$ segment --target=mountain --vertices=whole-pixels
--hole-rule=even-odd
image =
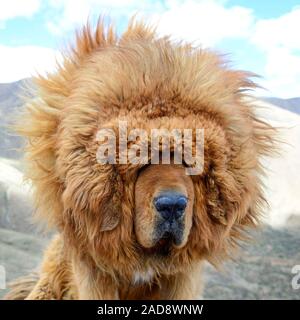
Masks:
[[[297,114],[265,102],[259,102],[259,107],[257,111],[259,117],[264,120],[277,129],[277,133],[280,143],[278,146],[278,154],[271,158],[267,158],[263,160],[263,164],[266,169],[266,175],[264,179],[266,198],[269,205],[268,214],[265,215],[265,222],[274,227],[282,227],[291,222],[296,217],[300,217],[300,116]]]
[[[21,102],[19,95],[21,93],[22,89],[26,82],[26,79],[15,82],[9,83],[4,83],[0,84],[0,101],[1,111],[9,111],[13,110],[11,108],[15,109],[16,107],[20,106]]]
[[[31,191],[29,183],[23,183],[23,173],[19,170],[17,161],[7,160],[9,159],[0,158],[0,228],[5,228],[23,232],[30,234],[34,233],[35,229],[32,222],[32,210],[33,212]]]
[[[284,99],[273,97],[265,97],[261,100],[263,100],[270,103],[280,107],[287,110],[295,113],[300,114],[300,97],[292,98],[288,99]]]
[[[15,136],[13,132],[8,129],[8,126],[11,125],[20,108],[22,104],[21,94],[26,86],[30,85],[30,79],[26,79],[11,83],[0,84],[0,157],[3,157],[15,159],[21,157],[21,153],[19,150],[22,146],[22,138]]]

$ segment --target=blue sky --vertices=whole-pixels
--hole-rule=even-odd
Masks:
[[[262,1],[230,0],[157,0],[153,1],[127,0],[11,0],[0,2],[0,82],[12,82],[37,72],[52,71],[54,67],[54,57],[59,55],[59,51],[72,39],[73,31],[85,22],[89,15],[93,20],[100,14],[108,14],[117,25],[118,31],[122,32],[130,16],[137,12],[142,16],[158,25],[158,32],[162,34],[171,34],[173,38],[192,41],[205,47],[213,48],[221,52],[228,53],[234,67],[249,70],[261,75],[260,84],[269,90],[260,94],[287,98],[296,96],[300,96],[300,0],[266,0]]]

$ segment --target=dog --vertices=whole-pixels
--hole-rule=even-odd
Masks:
[[[33,184],[35,197],[36,217],[46,223],[47,228],[56,230],[57,234],[45,252],[40,271],[27,281],[17,281],[6,299],[199,299],[203,291],[202,269],[205,261],[217,265],[232,255],[247,229],[257,227],[265,200],[260,179],[264,173],[261,158],[272,154],[274,129],[256,117],[255,104],[251,102],[250,90],[255,88],[251,73],[230,69],[221,56],[210,50],[175,41],[168,37],[160,37],[153,28],[142,22],[132,20],[123,34],[118,37],[112,26],[107,27],[101,19],[94,30],[88,24],[77,35],[75,44],[54,73],[34,78],[37,88],[36,97],[27,102],[18,131],[28,142],[25,152],[26,176]],[[170,163],[152,162],[149,153],[144,153],[143,161],[120,161],[120,122],[127,124],[127,131],[139,128],[144,135],[139,146],[149,147],[154,139],[153,130],[191,130],[191,144],[185,143],[195,160],[203,158],[198,174],[191,174],[194,164],[185,160],[180,163],[175,158],[183,152],[175,142],[170,141]],[[99,151],[107,141],[97,134],[104,129],[117,144],[114,162],[100,162]],[[203,129],[202,153],[196,154],[196,129]],[[131,139],[126,145],[128,153],[138,155],[141,151]],[[155,150],[161,155],[166,148],[161,138]]]

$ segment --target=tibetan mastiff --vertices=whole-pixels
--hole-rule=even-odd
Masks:
[[[94,29],[89,24],[77,33],[75,43],[58,65],[55,73],[37,77],[35,98],[27,102],[18,130],[28,141],[25,152],[27,166],[26,177],[33,183],[37,218],[56,230],[56,235],[45,252],[42,264],[36,277],[17,281],[6,298],[39,299],[196,299],[202,296],[201,268],[206,260],[216,266],[224,259],[231,256],[239,241],[245,239],[246,229],[257,226],[264,201],[261,179],[263,172],[261,159],[273,150],[273,128],[257,118],[253,101],[249,93],[256,85],[251,81],[253,74],[229,68],[223,57],[212,51],[159,36],[153,28],[136,20],[132,20],[123,34],[117,35],[113,28],[100,21]],[[158,136],[158,132],[169,132],[176,129],[182,144],[172,136],[167,144],[164,135]],[[127,140],[122,142],[120,123],[126,123]],[[185,150],[190,152],[190,161],[177,159]],[[150,150],[159,153],[158,161],[152,161]],[[186,129],[190,132],[190,143],[182,138]],[[168,163],[160,156],[169,150],[170,157]],[[203,133],[201,144],[196,138],[198,128]],[[195,175],[195,162],[201,163],[201,170]],[[105,129],[109,135],[104,138],[98,133]],[[120,155],[121,144],[126,150],[125,157]],[[137,129],[142,134],[135,139]],[[154,139],[159,143],[152,149]],[[103,146],[107,147],[106,152],[101,153]],[[196,152],[199,145],[201,152]]]

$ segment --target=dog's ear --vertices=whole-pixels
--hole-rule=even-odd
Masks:
[[[101,223],[100,227],[100,231],[108,231],[112,230],[116,228],[120,221],[121,205],[120,200],[121,194],[116,189],[118,188],[114,188],[111,195],[110,199],[106,199],[108,200],[107,202],[103,204],[102,209],[101,215],[102,215]]]
[[[211,217],[211,218],[224,225],[227,225],[226,208],[222,200],[222,196],[221,196],[219,188],[214,179],[215,178],[209,175],[205,178],[205,187],[207,191],[206,196],[206,197],[208,212]]]
[[[87,166],[78,161],[78,165],[74,164],[69,170],[65,182],[65,188],[62,199],[63,200],[64,212],[63,216],[64,224],[68,224],[71,220],[75,230],[73,231],[86,229],[86,232],[95,235],[100,232],[113,230],[119,224],[121,211],[122,186],[120,177],[111,165]]]

